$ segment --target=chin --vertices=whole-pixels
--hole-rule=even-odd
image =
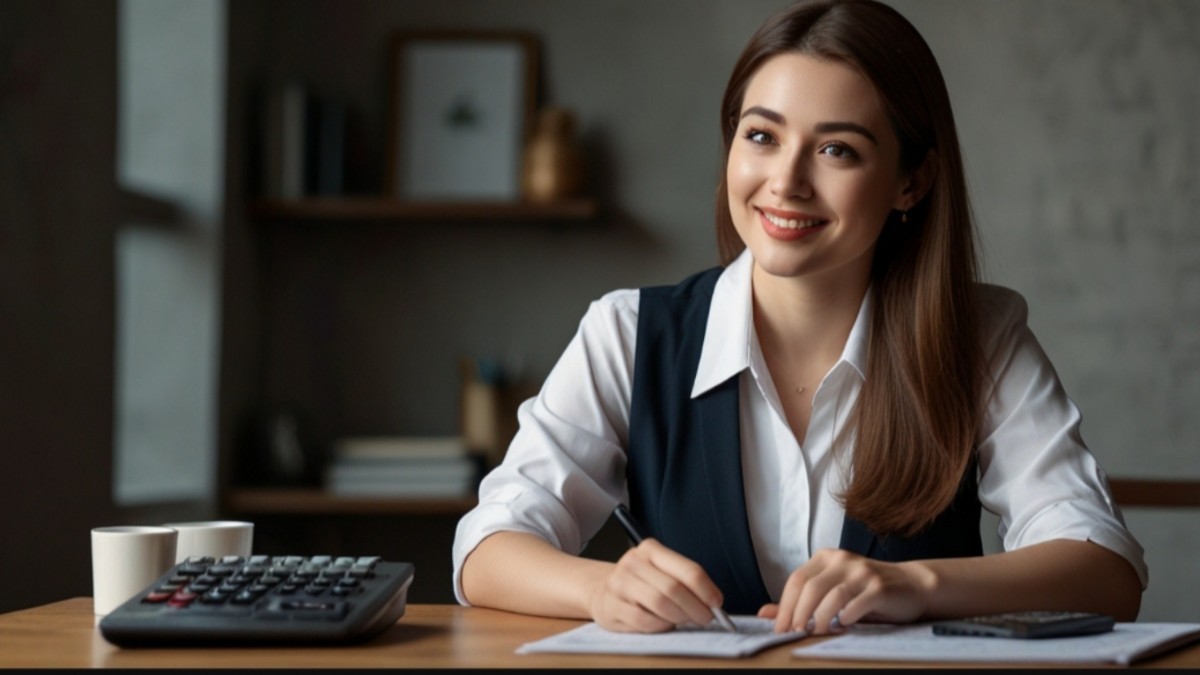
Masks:
[[[756,265],[764,272],[772,276],[788,278],[802,276],[808,271],[805,262],[795,255],[786,255],[768,254],[760,256],[757,252],[752,250]]]

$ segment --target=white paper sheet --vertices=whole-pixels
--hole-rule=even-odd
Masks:
[[[805,632],[773,633],[773,620],[747,616],[732,616],[732,620],[738,630],[737,634],[726,632],[715,624],[702,627],[681,627],[668,632],[651,634],[609,632],[593,622],[522,646],[516,652],[522,654],[546,652],[559,653],[575,653],[719,657],[732,658],[750,655],[770,646],[796,640],[806,636]]]
[[[857,625],[843,636],[793,650],[794,656],[828,659],[942,662],[1035,663],[1112,663],[1125,665],[1200,639],[1200,623],[1117,623],[1113,631],[1089,636],[1037,639],[1014,639],[987,637],[935,636],[929,624],[901,625]]]

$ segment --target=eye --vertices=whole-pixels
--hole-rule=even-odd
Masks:
[[[752,143],[758,145],[772,145],[775,141],[774,137],[768,132],[754,128],[750,128],[743,133],[743,137]]]
[[[843,143],[837,141],[828,143],[821,147],[819,152],[837,159],[849,160],[857,158],[858,154],[849,146]]]

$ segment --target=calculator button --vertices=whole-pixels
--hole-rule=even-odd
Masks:
[[[234,595],[231,601],[235,604],[250,604],[258,600],[261,595],[247,590],[245,591],[241,591]]]
[[[168,601],[168,605],[176,607],[185,607],[189,605],[198,598],[197,594],[186,591],[177,591]]]
[[[172,596],[171,592],[153,591],[145,596],[142,601],[144,603],[158,604],[167,601]]]
[[[203,594],[200,598],[200,602],[204,604],[219,604],[223,603],[231,597],[230,593],[223,592],[219,590],[213,590]]]

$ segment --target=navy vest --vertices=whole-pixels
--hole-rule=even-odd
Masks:
[[[727,612],[751,615],[771,600],[761,576],[750,536],[740,455],[738,377],[733,377],[694,400],[690,396],[702,348],[712,291],[723,269],[715,268],[692,276],[677,285],[641,289],[630,419],[627,476],[631,508],[649,535],[700,564],[723,592]],[[861,522],[846,516],[839,547],[878,560],[889,561],[982,555],[975,460],[971,460],[954,501],[928,528],[910,539],[896,535],[877,536]]]

